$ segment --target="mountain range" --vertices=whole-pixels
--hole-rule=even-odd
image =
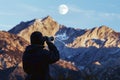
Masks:
[[[48,16],[42,19],[36,19],[20,23],[7,32],[3,31],[0,31],[0,35],[1,49],[0,53],[1,53],[0,59],[1,61],[1,71],[5,71],[7,69],[11,69],[12,67],[13,71],[8,75],[11,75],[11,80],[21,78],[18,80],[23,80],[25,75],[25,74],[22,70],[21,57],[24,50],[26,46],[30,44],[30,36],[32,32],[36,31],[40,31],[45,36],[52,36],[55,38],[54,43],[57,47],[60,53],[61,60],[57,62],[57,63],[50,66],[51,70],[51,75],[54,79],[55,80],[59,80],[61,77],[61,80],[119,80],[120,78],[120,33],[115,31],[107,26],[103,25],[99,27],[95,27],[91,29],[77,29],[69,27],[62,25],[55,21],[52,17]],[[10,62],[9,59],[13,60],[15,61]]]

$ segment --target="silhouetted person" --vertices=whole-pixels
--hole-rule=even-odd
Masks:
[[[31,42],[31,45],[27,46],[25,51],[23,55],[23,68],[24,70],[28,75],[25,80],[50,80],[49,69],[49,64],[50,64],[54,63],[59,60],[59,53],[55,45],[50,41],[48,37],[43,37],[42,33],[41,33],[37,31],[36,31],[32,33],[30,38]],[[44,42],[46,42],[48,46],[48,49],[50,50],[44,49]]]

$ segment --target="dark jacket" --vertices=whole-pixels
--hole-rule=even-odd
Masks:
[[[26,48],[26,49],[23,55],[23,60],[22,58],[23,62],[23,67],[24,71],[28,74],[28,78],[25,80],[49,80],[49,75],[50,77],[49,72],[49,64],[55,63],[55,62],[59,60],[59,53],[57,49],[53,43],[49,42],[47,42],[49,50],[44,49],[44,47],[40,45],[30,45],[27,47]],[[31,79],[28,79],[29,78]]]

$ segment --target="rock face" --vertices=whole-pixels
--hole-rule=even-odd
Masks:
[[[63,59],[69,61],[74,62],[74,65],[77,66],[78,72],[81,75],[76,75],[79,80],[118,80],[120,79],[119,74],[120,76],[120,62],[119,64],[120,58],[120,33],[116,32],[110,28],[106,26],[102,26],[93,28],[88,30],[84,29],[79,29],[69,28],[62,25],[60,25],[49,16],[45,18],[40,20],[38,19],[26,22],[23,22],[16,26],[8,32],[16,34],[24,38],[28,41],[29,41],[30,34],[34,31],[39,31],[43,33],[43,35],[52,36],[56,37],[54,42],[60,52],[61,59]],[[56,67],[58,68],[58,71],[62,71],[63,70],[63,74],[65,70],[66,71],[64,76],[65,78],[66,74],[68,77],[68,73],[72,71],[67,70],[67,71],[60,67],[59,69],[56,65]],[[57,69],[55,68],[53,69],[53,66],[52,69],[52,70]],[[76,80],[75,78],[71,80]],[[58,74],[57,72],[56,74]],[[52,75],[54,75],[53,73]],[[72,75],[74,75],[73,73]]]
[[[22,66],[20,65],[18,65],[21,61],[22,54],[25,48],[29,43],[25,40],[24,39],[13,34],[7,33],[9,32],[0,31],[0,80],[17,80],[18,78],[17,76],[20,72],[21,69],[21,73],[22,72],[21,78],[25,78],[24,77],[23,75],[22,77],[23,74],[24,75],[24,71],[23,73],[22,71],[23,71],[22,68]],[[20,69],[19,71],[18,69],[19,69]]]
[[[20,62],[21,60],[22,53],[27,45],[29,44],[27,41],[22,38],[17,36],[13,34],[11,34],[7,32],[0,31],[0,42],[1,56],[1,61],[3,57],[4,58],[6,59],[3,59],[7,62],[2,62],[8,64],[12,63],[15,64]],[[8,68],[14,65],[8,65],[5,67],[2,68]]]
[[[76,47],[74,48],[81,47],[87,47],[94,46],[98,48],[103,47],[120,47],[120,40],[119,42],[120,38],[120,33],[118,33],[114,31],[110,28],[106,26],[102,26],[98,28],[97,27],[87,31],[83,36],[80,36],[75,39],[73,43],[68,46],[72,47]]]

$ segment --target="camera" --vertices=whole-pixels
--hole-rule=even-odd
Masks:
[[[53,41],[54,39],[54,37],[53,36],[49,37],[48,36],[44,36],[44,41]]]

